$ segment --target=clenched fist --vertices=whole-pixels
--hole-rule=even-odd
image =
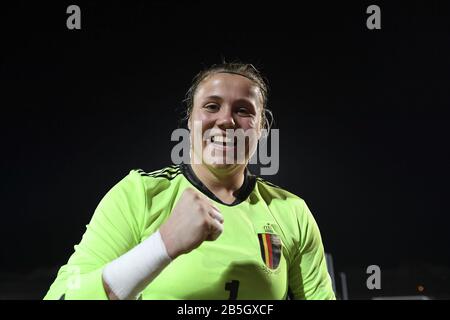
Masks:
[[[180,255],[191,251],[199,246],[204,241],[213,241],[217,239],[223,231],[223,225],[224,219],[218,208],[214,206],[208,198],[199,192],[191,188],[187,188],[183,193],[168,219],[159,229],[163,241],[170,257],[174,259]]]

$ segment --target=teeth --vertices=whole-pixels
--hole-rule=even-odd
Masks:
[[[224,143],[233,143],[233,140],[230,138],[229,138],[222,136],[216,136],[212,137],[212,139],[213,142]]]

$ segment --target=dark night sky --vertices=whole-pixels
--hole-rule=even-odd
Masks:
[[[292,7],[267,3],[253,8],[228,1],[220,9],[205,2],[195,7],[160,1],[150,4],[103,4],[93,1],[86,5],[80,4],[82,12],[82,31],[68,31],[65,26],[67,2],[51,5],[21,3],[2,11],[7,14],[1,19],[1,65],[2,209],[0,271],[21,271],[61,265],[67,260],[102,196],[134,167],[152,171],[170,163],[171,133],[178,126],[183,98],[193,76],[205,65],[220,62],[222,56],[254,63],[269,79],[271,90],[269,103],[280,131],[280,169],[277,176],[266,178],[305,199],[318,221],[327,251],[332,252],[337,266],[342,269],[377,264],[383,266],[423,263],[450,267],[448,200],[449,154],[450,9],[444,2],[398,2],[394,5],[382,4],[382,30],[369,31],[365,26],[367,4],[321,4]]]

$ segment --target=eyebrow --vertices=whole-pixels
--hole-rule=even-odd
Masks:
[[[208,96],[204,98],[205,100],[208,99],[219,100],[223,100],[222,97],[221,97],[217,95],[210,95],[212,96]]]
[[[253,105],[253,102],[250,100],[245,98],[241,98],[234,101],[237,103],[244,103]],[[204,100],[212,99],[214,100],[218,100],[222,101],[224,99],[220,96],[216,95],[212,95],[205,97]]]

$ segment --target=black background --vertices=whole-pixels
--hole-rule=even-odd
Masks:
[[[225,59],[252,63],[268,77],[270,89],[269,105],[280,133],[280,169],[278,175],[264,178],[304,198],[318,220],[327,253],[333,254],[336,272],[345,272],[348,278],[350,299],[399,294],[417,294],[417,285],[424,285],[426,295],[447,298],[450,294],[450,244],[448,208],[449,154],[450,6],[443,1],[419,1],[339,3],[225,2],[180,3],[169,1],[144,2],[62,2],[54,4],[21,2],[1,8],[1,85],[2,191],[0,264],[1,298],[42,298],[52,281],[58,267],[66,262],[82,235],[100,198],[134,167],[151,171],[170,164],[171,132],[178,127],[183,108],[182,100],[193,76],[204,67]],[[373,264],[379,265],[383,273],[382,291],[370,292],[366,287],[366,267]],[[82,30],[68,30],[66,9],[71,3],[81,6]],[[366,9],[371,3],[381,6],[382,30],[368,30]]]

